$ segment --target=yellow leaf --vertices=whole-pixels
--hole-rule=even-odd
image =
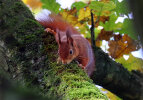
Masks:
[[[71,11],[65,10],[59,14],[68,22],[74,26],[77,24],[78,24],[77,17],[76,17],[73,15],[77,12],[74,10],[69,10]]]
[[[90,8],[88,7],[84,8],[83,8],[79,10],[79,14],[78,21],[79,21],[89,18],[90,20]]]
[[[31,6],[29,7],[33,9],[32,10],[38,9],[42,7],[42,2],[41,4],[40,0],[23,0],[23,1],[26,5]]]

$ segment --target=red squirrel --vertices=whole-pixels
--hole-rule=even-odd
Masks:
[[[41,12],[36,19],[39,23],[45,27],[45,31],[52,33],[55,37],[56,42],[57,42],[59,47],[58,52],[59,55],[57,63],[58,62],[62,62],[64,64],[69,64],[72,60],[76,60],[78,64],[81,68],[85,70],[85,71],[88,75],[90,77],[93,73],[95,69],[95,67],[94,56],[93,51],[89,42],[74,28],[68,23],[61,18],[60,16],[52,14],[47,14],[47,12]]]

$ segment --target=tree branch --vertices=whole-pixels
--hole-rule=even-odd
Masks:
[[[94,33],[94,29],[95,25],[94,24],[94,16],[92,12],[92,9],[91,12],[91,29],[90,27],[91,33],[91,44],[94,51],[96,50],[95,39]]]
[[[95,83],[104,87],[125,100],[142,100],[142,98],[141,96],[143,92],[142,91],[143,83],[143,79],[141,74],[140,76],[136,74],[137,72],[136,73],[127,71],[122,65],[116,62],[110,58],[109,58],[108,54],[104,53],[100,48],[97,48],[95,52],[96,64],[96,70],[93,75],[92,78],[94,82]]]

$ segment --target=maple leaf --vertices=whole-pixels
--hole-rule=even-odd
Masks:
[[[111,40],[110,40],[108,44],[109,46],[109,50],[108,48],[109,54],[110,54],[112,58],[116,59],[121,57],[125,54],[129,54],[131,52],[139,49],[140,48],[137,42],[129,37],[129,36],[125,34],[124,37],[123,35],[121,39]]]
[[[100,34],[98,36],[96,40],[104,40],[109,41],[110,39],[113,35],[113,31],[106,31],[103,29],[102,29]]]

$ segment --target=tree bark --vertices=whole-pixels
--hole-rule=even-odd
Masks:
[[[132,0],[128,0],[130,1],[127,1],[131,10],[133,13],[134,26],[136,30],[136,31],[139,36],[142,46],[143,48],[143,27],[142,29],[143,23],[143,10],[142,12],[143,7],[142,4],[143,6],[143,1],[141,0],[136,1]]]
[[[92,75],[92,79],[94,82],[95,83],[102,86],[108,90],[112,92],[118,96],[124,99],[125,100],[143,100],[142,96],[143,92],[142,90],[143,84],[143,76],[140,72],[134,71],[130,72],[122,66],[122,64],[116,62],[110,58],[109,58],[108,54],[104,53],[100,48],[97,48],[95,52],[96,64],[96,72],[95,70],[93,77]]]
[[[7,72],[10,73],[12,79],[16,81],[20,84],[29,88],[35,89],[35,88],[39,90],[38,94],[45,95],[43,96],[53,97],[53,99],[60,100],[60,99],[65,100],[69,99],[72,100],[92,99],[96,100],[99,99],[108,100],[108,98],[97,88],[95,86],[82,69],[81,69],[74,63],[64,66],[66,65],[58,64],[56,63],[57,53],[57,45],[54,39],[54,35],[44,33],[44,30],[40,24],[36,21],[31,13],[27,7],[19,0],[0,0],[0,26],[1,24],[0,31],[0,38],[5,44],[7,51],[8,58],[7,61],[8,65],[8,69]]]

